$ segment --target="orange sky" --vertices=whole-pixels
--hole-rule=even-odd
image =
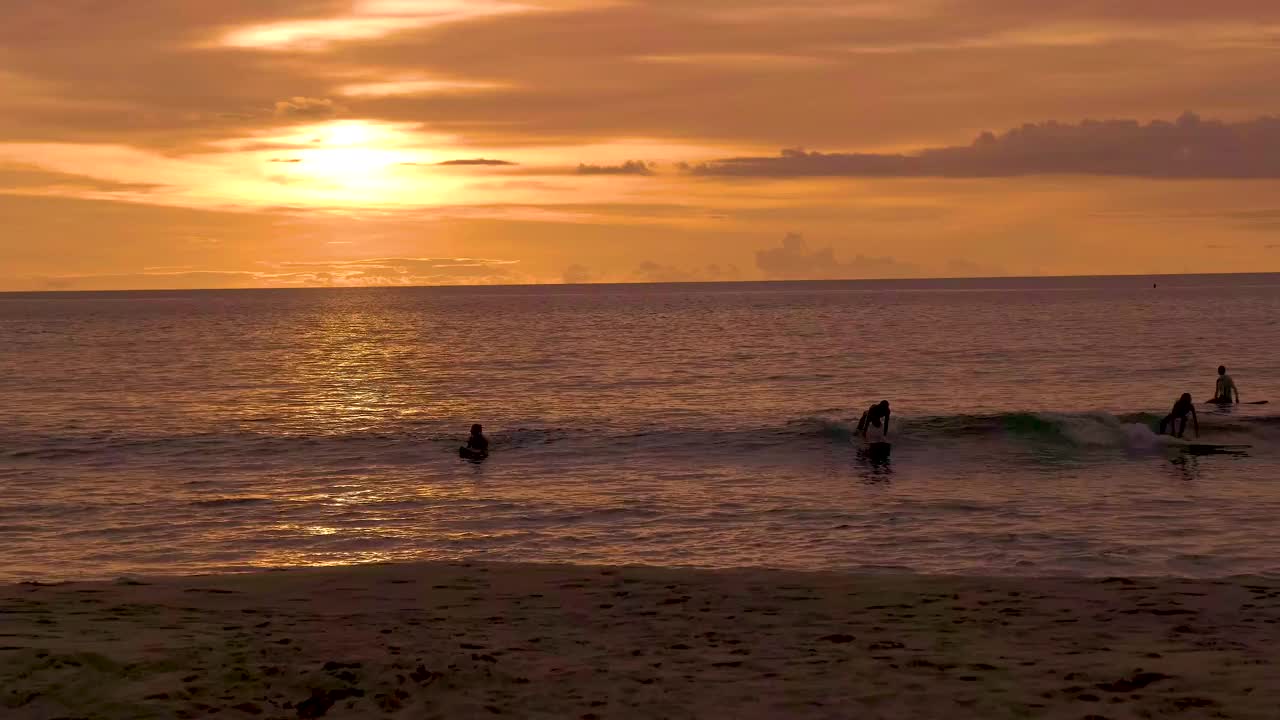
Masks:
[[[1280,269],[1280,109],[1280,3],[1271,0],[1079,0],[1057,4],[1018,0],[635,0],[130,0],[0,1],[0,290],[155,288],[1268,271]]]

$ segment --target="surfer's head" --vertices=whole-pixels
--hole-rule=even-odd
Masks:
[[[481,434],[483,429],[481,424],[476,423],[471,426],[471,435],[477,435]]]
[[[1218,368],[1218,374],[1221,375],[1225,375],[1227,370],[1225,366],[1220,365]]]
[[[1192,397],[1190,393],[1183,393],[1179,400],[1185,403],[1192,403]]]
[[[890,405],[888,400],[883,400],[878,403],[878,407],[885,409],[888,409]]]

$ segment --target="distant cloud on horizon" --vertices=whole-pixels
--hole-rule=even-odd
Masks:
[[[595,278],[594,274],[587,268],[576,263],[566,268],[562,275],[562,282],[565,284],[585,284],[593,282]]]
[[[737,266],[714,263],[699,267],[685,267],[652,261],[646,261],[639,264],[633,271],[628,280],[632,282],[662,283],[685,282],[714,282],[733,281],[741,279]]]
[[[921,269],[916,265],[899,261],[891,257],[871,257],[860,255],[849,261],[838,261],[832,246],[810,250],[806,239],[800,233],[790,233],[782,241],[780,246],[756,252],[756,265],[766,278],[780,280],[901,278],[921,275]]]

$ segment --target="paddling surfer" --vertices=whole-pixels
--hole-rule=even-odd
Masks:
[[[881,428],[882,440],[887,440],[889,432],[890,413],[890,405],[887,400],[883,400],[871,406],[864,412],[859,421],[856,432],[865,440],[871,427]]]
[[[1234,396],[1234,404],[1239,404],[1240,402],[1238,389],[1231,376],[1227,374],[1227,370],[1225,366],[1219,366],[1218,371],[1218,376],[1215,387],[1215,392],[1212,403],[1223,404],[1233,404],[1233,394]]]
[[[1187,425],[1187,415],[1191,415],[1197,439],[1199,436],[1198,419],[1190,393],[1184,393],[1175,403],[1170,414],[1161,420],[1159,427],[1159,434],[1165,434],[1167,428],[1170,434],[1178,438],[1183,438]]]

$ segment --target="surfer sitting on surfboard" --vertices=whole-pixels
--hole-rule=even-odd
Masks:
[[[1214,397],[1210,402],[1220,404],[1232,404],[1234,395],[1234,403],[1239,404],[1240,402],[1238,389],[1233,380],[1228,374],[1225,366],[1219,366]]]
[[[466,445],[460,448],[459,455],[464,458],[478,460],[487,457],[488,453],[489,441],[483,434],[483,429],[481,424],[473,424]]]
[[[1170,414],[1161,420],[1159,427],[1159,434],[1165,434],[1167,428],[1174,437],[1182,438],[1186,429],[1188,412],[1194,423],[1196,437],[1199,437],[1198,419],[1190,393],[1184,393],[1174,405]]]
[[[889,433],[890,407],[888,400],[883,400],[873,405],[861,416],[856,430],[857,434],[866,439],[868,432],[872,426],[880,428],[883,420],[883,426],[882,430],[883,438],[887,439]]]

